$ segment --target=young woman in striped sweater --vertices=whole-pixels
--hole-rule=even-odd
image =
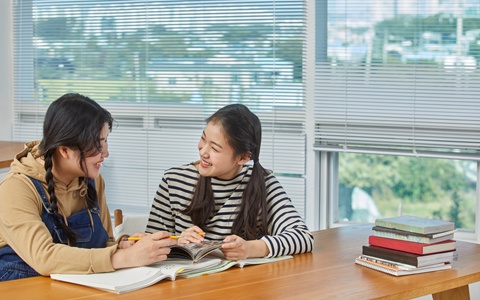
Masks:
[[[147,231],[152,233],[158,231],[165,230],[180,236],[179,243],[187,243],[200,242],[204,240],[223,240],[222,250],[228,260],[237,260],[253,257],[270,257],[308,252],[313,249],[313,237],[281,185],[272,172],[263,168],[259,161],[262,129],[259,118],[245,106],[240,104],[231,104],[222,108],[208,118],[198,146],[200,160],[167,170],[158,188],[151,208]]]

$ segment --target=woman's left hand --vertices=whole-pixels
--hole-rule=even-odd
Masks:
[[[222,245],[221,249],[224,254],[226,259],[235,261],[245,259],[251,257],[265,257],[269,254],[269,250],[266,244],[263,240],[253,240],[247,241],[240,237],[236,235],[230,235],[223,240],[224,244]]]
[[[242,238],[236,235],[232,235],[226,237],[223,241],[224,243],[221,248],[221,249],[224,254],[226,259],[234,261],[244,259],[248,257],[248,242]]]

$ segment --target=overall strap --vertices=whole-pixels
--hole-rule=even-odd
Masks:
[[[36,188],[39,195],[40,195],[42,202],[42,204],[46,211],[50,214],[52,214],[52,212],[50,209],[50,203],[47,196],[45,189],[44,189],[42,184],[40,181],[29,176],[27,176],[32,182]],[[95,183],[93,179],[89,178],[89,182],[95,189]],[[97,202],[97,207],[94,208],[97,209],[98,209],[98,204]]]
[[[46,192],[42,185],[42,183],[38,180],[28,176],[33,183],[37,190],[37,191],[41,198],[44,209],[50,214],[52,214],[52,212],[50,209],[50,204],[46,194]]]

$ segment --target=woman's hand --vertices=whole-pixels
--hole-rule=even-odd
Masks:
[[[199,243],[204,241],[204,236],[205,234],[202,229],[197,226],[193,226],[182,232],[178,240],[178,243],[181,244],[195,243]]]
[[[256,240],[246,241],[242,238],[236,235],[232,235],[226,237],[223,241],[224,243],[221,248],[222,252],[225,254],[226,259],[234,261],[244,259],[251,257],[264,257],[269,254],[269,250],[265,242],[261,240]]]
[[[137,233],[133,236],[141,236],[141,239],[137,241],[125,241],[131,244],[125,248],[120,248],[112,255],[111,259],[113,268],[117,269],[130,267],[143,266],[166,260],[167,256],[170,252],[170,248],[166,248],[177,243],[177,240],[169,238],[169,233],[165,231],[161,231],[151,234],[143,234],[137,235]]]
[[[129,248],[135,244],[136,240],[123,240],[118,242],[118,248],[123,249]],[[147,236],[147,234],[142,232],[137,232],[130,236],[132,238],[137,238],[135,237],[141,238],[145,236]]]

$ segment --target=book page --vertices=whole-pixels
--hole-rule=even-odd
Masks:
[[[227,260],[221,250],[217,249],[208,254],[208,255],[202,259],[220,259],[221,263],[212,267],[199,270],[194,270],[190,272],[184,272],[178,275],[187,278],[195,277],[206,274],[211,274],[221,272],[235,266],[242,268],[245,266],[269,263],[292,258],[294,257],[289,255],[270,258],[248,258],[243,260],[233,261]]]
[[[205,241],[201,243],[180,244],[171,246],[171,251],[168,257],[171,258],[189,258],[196,262],[197,262],[203,257],[214,250],[220,248],[223,243],[222,241]]]
[[[200,263],[194,263],[190,260],[178,260],[174,261],[170,260],[163,261],[147,266],[122,269],[107,273],[89,274],[52,274],[51,278],[56,280],[68,282],[91,287],[115,293],[124,293],[146,287],[165,279],[175,280],[176,276],[180,273],[186,270],[196,270],[211,267],[215,265],[220,264],[221,260],[217,258],[204,261]]]
[[[107,273],[89,274],[51,274],[51,278],[58,280],[77,284],[117,293],[121,293],[148,286],[170,276],[166,274],[163,274],[161,268],[146,266],[144,267],[140,267],[116,270],[116,271]]]

